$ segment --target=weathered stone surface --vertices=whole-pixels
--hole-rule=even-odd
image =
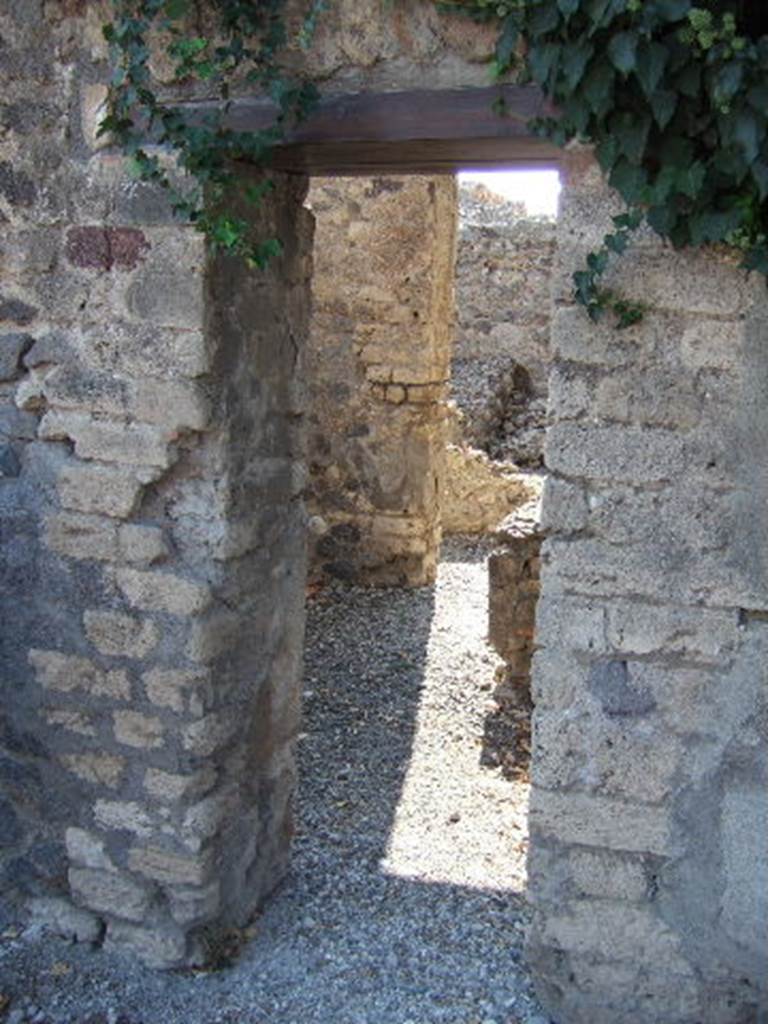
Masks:
[[[103,924],[95,914],[75,907],[67,899],[51,897],[37,897],[30,902],[30,917],[33,924],[42,925],[48,930],[64,938],[81,943],[97,943],[101,937],[103,930]]]
[[[211,597],[209,589],[204,585],[169,573],[147,572],[131,569],[119,569],[116,575],[118,585],[131,604],[142,610],[166,612],[177,615],[189,615],[201,611],[209,604]]]
[[[31,346],[33,339],[27,334],[15,332],[16,333],[0,334],[0,381],[11,380],[20,375],[21,369],[21,357]]]
[[[307,355],[307,378],[310,385],[308,511],[328,524],[323,534],[310,537],[311,559],[315,574],[380,584],[422,585],[433,579],[440,533],[439,504],[444,468],[444,405],[452,336],[453,307],[452,270],[456,219],[455,185],[450,179],[410,178],[316,180],[309,197],[317,221],[313,286],[314,311]],[[408,536],[375,526],[386,521],[393,524],[401,520],[410,528]]]
[[[111,788],[117,787],[125,767],[125,759],[114,755],[98,754],[88,753],[90,754],[66,754],[61,756],[61,761],[65,768],[80,778],[97,785],[104,785]]]
[[[131,870],[157,881],[170,885],[187,885],[202,886],[210,879],[211,866],[210,859],[205,857],[183,856],[155,848],[137,848],[130,849],[128,856],[128,865]]]
[[[84,615],[85,634],[101,654],[142,659],[155,648],[160,638],[159,629],[153,621],[116,612],[103,612],[89,609]]]
[[[67,829],[65,835],[67,853],[71,861],[78,866],[101,870],[115,870],[115,866],[105,850],[104,840],[91,833],[79,828],[72,827]]]
[[[121,953],[142,949],[142,958],[148,966],[163,969],[186,965],[201,965],[204,961],[202,950],[191,949],[183,930],[169,925],[146,927],[139,927],[118,921],[109,921],[104,946],[105,950]]]
[[[441,499],[441,521],[444,535],[483,533],[500,524],[517,507],[525,503],[533,493],[532,483],[514,467],[492,461],[479,450],[450,444],[446,450],[445,476]]]
[[[53,410],[45,414],[40,425],[39,437],[49,440],[70,439],[74,444],[76,453],[80,458],[112,463],[153,466],[165,468],[171,463],[168,445],[170,438],[168,432],[160,428],[143,424],[98,420],[82,413]]]
[[[203,713],[206,697],[211,688],[211,673],[205,670],[154,669],[143,677],[148,697],[153,704],[168,707],[177,712],[184,712],[188,707],[191,713],[199,715]]]
[[[151,817],[141,805],[134,801],[127,801],[105,800],[96,800],[94,811],[94,816],[97,823],[104,828],[128,831],[140,837],[148,837],[154,829],[154,823]]]
[[[144,482],[148,483],[149,479],[142,480],[141,472],[97,464],[67,463],[62,467],[58,482],[59,495],[63,507],[85,513],[96,513],[126,519],[133,512]]]
[[[144,778],[144,787],[152,798],[165,802],[175,804],[183,800],[195,799],[211,789],[215,783],[217,775],[214,767],[210,764],[199,771],[186,775],[178,775],[151,768],[147,769]]]
[[[132,747],[144,749],[153,749],[163,746],[164,728],[161,720],[156,717],[138,712],[126,711],[119,711],[114,713],[114,730],[116,739],[120,742]]]
[[[94,662],[77,656],[67,655],[57,651],[33,650],[29,651],[29,660],[37,672],[43,688],[65,692],[81,690],[93,695],[126,701],[130,696],[130,683],[127,673],[122,670],[104,670]]]
[[[76,900],[94,911],[133,921],[143,921],[151,904],[150,890],[137,884],[126,876],[115,872],[100,871],[88,868],[70,868],[69,879],[72,892]]]

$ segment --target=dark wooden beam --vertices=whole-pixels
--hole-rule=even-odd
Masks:
[[[372,175],[382,173],[452,173],[460,169],[484,169],[498,167],[557,167],[560,150],[532,134],[527,126],[531,119],[553,113],[537,88],[508,85],[481,89],[414,90],[405,92],[356,94],[324,98],[312,116],[289,132],[284,143],[275,149],[272,165],[283,170],[322,175]],[[275,106],[260,99],[235,100],[228,111],[227,124],[237,130],[248,132],[267,128],[274,120]],[[203,103],[185,106],[186,113],[202,118],[211,108]],[[506,113],[499,114],[494,111],[494,102],[503,97]]]

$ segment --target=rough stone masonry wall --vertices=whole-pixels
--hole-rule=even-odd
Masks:
[[[550,474],[542,508],[546,530],[533,679],[535,705],[530,880],[536,916],[527,951],[545,1004],[562,1024],[755,1024],[768,1007],[768,816],[767,781],[768,533],[768,299],[763,279],[747,275],[720,253],[674,252],[645,235],[617,271],[612,285],[650,305],[644,323],[619,334],[609,322],[594,327],[569,298],[569,276],[579,260],[598,244],[613,207],[595,166],[584,154],[574,153],[560,222],[547,461]]]
[[[462,185],[459,190],[459,230],[456,266],[456,292],[457,314],[456,340],[451,369],[451,396],[464,418],[466,439],[496,459],[511,461],[521,466],[541,465],[546,417],[552,277],[556,244],[556,224],[553,218],[527,216],[523,204],[507,202],[481,185]]]
[[[0,875],[5,898],[34,897],[37,916],[67,932],[134,950],[150,963],[164,966],[201,960],[217,927],[243,923],[284,872],[290,833],[303,616],[305,519],[299,498],[304,485],[297,430],[303,401],[293,382],[300,369],[309,305],[311,218],[301,207],[306,182],[277,176],[274,200],[262,215],[264,229],[285,239],[286,252],[267,275],[248,275],[237,261],[211,260],[197,234],[173,222],[161,198],[124,176],[122,160],[96,148],[91,112],[104,57],[99,28],[104,12],[85,5],[22,4],[0,15],[5,134],[0,155],[3,230],[0,311],[0,507],[3,519],[3,701],[0,736]]]
[[[421,585],[434,580],[440,537],[440,494],[445,465],[445,396],[453,334],[453,272],[457,210],[454,178],[440,177],[317,179],[310,188],[310,202],[317,220],[313,284],[313,312],[307,363],[311,402],[308,417],[309,511],[312,516],[311,559],[314,574],[368,583]]]

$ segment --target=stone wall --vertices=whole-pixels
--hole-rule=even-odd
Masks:
[[[7,124],[0,166],[3,226],[0,368],[3,541],[3,699],[0,765],[0,870],[5,898],[34,897],[36,913],[64,931],[137,951],[148,962],[163,966],[200,961],[220,928],[243,923],[283,875],[290,837],[303,620],[305,516],[299,499],[304,485],[298,430],[303,398],[294,384],[308,327],[311,218],[301,207],[306,181],[277,177],[272,202],[261,214],[264,230],[281,236],[287,249],[267,275],[247,274],[239,261],[210,258],[198,234],[173,222],[162,198],[125,177],[121,159],[99,150],[70,110],[88,109],[91,76],[98,71],[98,34],[77,18],[46,18],[36,4],[1,15],[2,58],[14,74],[4,93]]]
[[[546,414],[552,276],[556,244],[556,224],[553,218],[527,216],[523,204],[509,202],[480,185],[464,185],[459,189],[460,223],[456,267],[457,331],[451,370],[451,396],[464,418],[466,438],[494,458],[532,467],[541,465]]]
[[[544,1001],[557,1021],[615,1024],[747,1024],[765,1010],[768,942],[768,823],[766,816],[768,598],[765,452],[768,439],[768,302],[764,283],[716,252],[675,253],[644,234],[610,283],[651,307],[642,324],[619,334],[609,322],[595,326],[571,303],[569,277],[578,260],[597,245],[614,207],[590,158],[575,152],[560,223],[547,462],[550,475],[544,497],[545,541],[533,680],[534,732],[530,883],[536,916],[527,951]]]
[[[448,177],[316,179],[308,197],[317,220],[313,285],[313,313],[307,364],[311,404],[308,417],[309,511],[312,516],[311,561],[315,573],[364,583],[420,585],[434,580],[440,537],[440,495],[445,468],[445,395],[453,333],[453,271],[457,209],[454,178]]]

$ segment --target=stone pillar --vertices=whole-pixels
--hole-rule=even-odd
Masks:
[[[298,385],[308,324],[312,221],[302,206],[307,181],[281,174],[258,220],[261,233],[280,237],[286,250],[267,273],[249,272],[240,260],[209,255],[200,234],[175,222],[163,196],[125,177],[123,160],[103,149],[86,130],[96,88],[71,75],[73,47],[97,45],[101,11],[95,21],[45,24],[21,16],[19,67],[29,73],[18,87],[17,130],[7,133],[0,179],[8,224],[4,226],[0,351],[0,502],[3,513],[3,678],[9,688],[0,723],[0,867],[5,895],[31,897],[37,917],[71,934],[128,949],[158,967],[205,959],[219,929],[242,925],[284,874],[291,830],[305,579],[304,473],[299,435],[304,397]],[[64,134],[65,111],[83,101],[83,129]]]
[[[607,229],[613,202],[588,156],[572,154],[559,229],[559,254],[546,463],[551,474],[544,495],[545,542],[533,677],[534,732],[530,883],[536,913],[527,951],[544,1005],[561,1024],[733,1024],[757,1020],[759,1006],[765,1011],[768,943],[768,826],[765,662],[768,654],[768,541],[766,452],[768,440],[768,304],[764,280],[747,274],[721,252],[674,252],[644,234],[613,276],[611,286],[649,306],[644,322],[621,333],[608,321],[595,327],[571,301],[569,275]]]
[[[457,210],[454,178],[319,179],[313,184],[309,198],[317,219],[312,326],[307,365],[310,390],[309,429],[309,509],[319,530],[312,535],[311,558],[314,574],[377,584],[421,585],[434,580],[440,536],[440,493],[444,461],[444,403],[453,333],[453,269]]]

